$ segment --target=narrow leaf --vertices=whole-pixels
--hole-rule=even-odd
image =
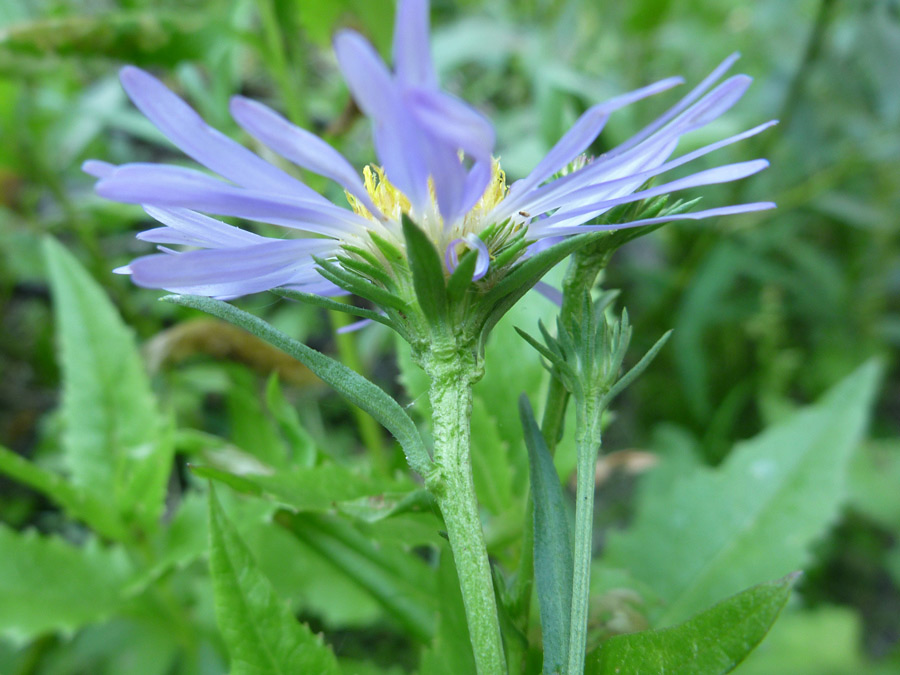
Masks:
[[[399,440],[411,468],[425,477],[431,465],[431,460],[415,425],[400,405],[379,387],[339,362],[289,337],[257,317],[221,301],[197,296],[171,295],[162,299],[173,303],[201,310],[239,326],[297,359],[351,402],[370,414]]]
[[[210,488],[209,503],[210,529],[210,561],[217,620],[231,657],[232,673],[239,675],[313,673],[328,675],[341,673],[336,658],[320,637],[298,622],[285,604],[276,595],[269,581],[259,569],[255,560],[223,512],[214,493]]]
[[[569,632],[573,583],[573,547],[563,491],[554,464],[533,414],[528,398],[524,394],[519,398],[520,414],[528,450],[534,508],[534,568],[540,609],[544,651],[543,673],[561,673],[568,660]]]
[[[422,230],[403,213],[402,224],[413,282],[418,302],[425,316],[432,322],[442,322],[446,320],[447,310],[447,293],[444,280],[443,267],[440,257],[432,242]]]
[[[615,636],[605,642],[587,658],[586,675],[642,675],[648,673],[665,673],[669,675],[717,675],[730,672],[756,647],[772,626],[785,604],[798,575],[792,574],[782,579],[758,585],[723,601],[709,609],[674,627],[658,630]]]
[[[633,382],[648,367],[671,336],[672,332],[670,329],[661,337],[641,359],[638,363],[634,366],[618,380],[604,397],[601,407],[605,408],[613,399]],[[623,322],[627,315],[623,314]]]

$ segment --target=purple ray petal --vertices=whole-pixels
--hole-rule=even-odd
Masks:
[[[397,6],[393,44],[393,60],[398,79],[407,86],[418,86],[437,87],[437,80],[432,61],[429,44],[429,8],[427,0],[401,0]]]
[[[310,255],[334,250],[334,244],[323,240],[277,240],[237,249],[213,249],[193,251],[173,255],[159,254],[139,258],[129,265],[133,280],[138,285],[151,288],[161,288],[174,292],[218,297],[243,295],[273,288],[289,282],[302,270],[314,270],[314,263]]]
[[[260,221],[332,236],[361,231],[368,227],[369,222],[353,213],[328,203],[313,202],[284,195],[245,190],[227,184],[194,170],[166,165],[142,164],[129,164],[121,167],[109,177],[98,182],[96,192],[103,197],[122,202],[184,208]]]
[[[117,169],[116,165],[104,161],[96,160],[87,160],[82,165],[82,171],[96,178],[104,178],[112,174]]]
[[[563,298],[562,291],[551,285],[542,281],[538,281],[533,289],[555,304],[560,307],[562,306]]]
[[[565,207],[551,216],[539,222],[536,230],[559,234],[558,229],[565,226],[582,223],[601,214],[612,207],[675,192],[679,190],[707,185],[734,181],[750,176],[764,169],[769,165],[768,161],[760,159],[726,165],[710,169],[658,186],[619,197],[603,199],[575,208]],[[604,184],[599,194],[607,193],[609,184]],[[587,197],[580,201],[590,201]]]
[[[492,160],[475,163],[469,172],[466,181],[464,193],[459,207],[462,214],[466,214],[474,207],[484,194],[492,178]]]
[[[270,239],[189,210],[180,208],[166,209],[150,206],[144,206],[148,216],[169,227],[149,230],[137,235],[138,239],[155,243],[189,243],[185,241],[175,241],[179,237],[190,241],[189,245],[210,248],[231,248],[264,243]],[[170,235],[171,230],[171,240],[165,241],[157,237]]]
[[[666,113],[647,126],[624,143],[610,152],[608,156],[614,156],[622,153],[637,145],[660,129],[686,109],[697,100],[717,81],[721,78],[739,57],[739,53],[733,53],[722,62],[716,69]]]
[[[487,246],[475,233],[469,233],[463,238],[458,238],[450,242],[447,247],[445,252],[444,261],[447,268],[451,273],[458,267],[459,261],[457,250],[458,245],[464,245],[470,250],[476,251],[477,257],[473,275],[473,280],[478,280],[484,277],[489,268],[490,260],[490,254]]]
[[[356,32],[344,30],[338,33],[333,43],[340,68],[359,107],[373,122],[373,138],[377,155],[388,177],[406,196],[417,211],[423,210],[430,201],[428,182],[429,173],[423,159],[421,134],[409,112],[403,105],[399,93],[390,73],[372,46]]]
[[[320,194],[259,157],[249,150],[208,125],[203,120],[192,108],[153,76],[133,66],[122,68],[120,77],[124,88],[136,106],[180,149],[196,161],[229,180],[246,187],[297,195],[316,201],[324,201]]]
[[[535,233],[539,236],[564,236],[581,234],[592,231],[608,231],[661,223],[684,220],[698,220],[712,217],[730,215],[767,210],[775,208],[776,204],[772,202],[756,202],[746,204],[727,206],[700,211],[638,220],[617,224],[593,225],[578,225],[564,226],[548,229],[545,234]]]
[[[337,329],[336,333],[339,335],[357,331],[375,322],[371,319],[363,319],[341,327]]]
[[[424,142],[419,131],[408,114],[398,109],[396,115],[383,123],[379,122],[374,124],[373,139],[376,153],[389,179],[410,201],[415,211],[421,212],[428,207],[431,198],[428,184],[429,172],[425,162]]]
[[[334,181],[362,202],[373,215],[380,216],[380,212],[372,202],[358,173],[342,155],[330,145],[312,133],[296,126],[274,111],[261,103],[242,97],[233,97],[230,106],[232,116],[246,131],[280,155],[300,166]]]
[[[730,109],[746,92],[752,82],[752,78],[745,75],[737,75],[730,78],[718,86],[701,100],[676,119],[672,124],[680,129],[682,133],[701,127],[713,121]]]
[[[404,92],[405,101],[409,105],[416,120],[431,135],[450,145],[454,151],[461,149],[478,161],[490,161],[495,142],[495,133],[490,121],[466,103],[455,97],[440,91],[418,88]]]
[[[503,203],[496,216],[499,221],[519,209],[523,201],[528,198],[528,192],[562,169],[588,148],[606,124],[611,112],[644,98],[666,90],[684,81],[680,78],[669,78],[637,90],[624,94],[592,107],[581,116],[526,178],[513,184],[510,189],[509,203]]]
[[[383,119],[391,116],[393,104],[391,100],[396,97],[396,88],[390,73],[381,58],[369,42],[357,33],[349,30],[344,30],[337,33],[334,39],[334,48],[340,69],[355,101],[364,114],[373,119]]]
[[[633,179],[639,185],[649,179],[681,166],[717,150],[755,135],[778,123],[773,120],[741,133],[703,147],[648,170],[637,170],[634,163],[616,167],[617,171],[608,170],[598,175],[584,174],[581,178],[591,178],[592,188],[582,189],[586,191],[602,187],[617,188],[625,181],[630,185]],[[578,194],[583,194],[582,190],[576,190],[588,180],[582,180],[573,173],[532,192],[532,199],[522,207],[532,213],[540,213],[564,206],[567,201],[578,202]],[[658,151],[660,157],[668,156],[674,147],[674,141],[670,141],[672,146]],[[621,178],[612,178],[620,174],[626,174]]]

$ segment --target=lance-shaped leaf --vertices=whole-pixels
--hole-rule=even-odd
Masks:
[[[352,403],[370,414],[395,436],[399,442],[411,467],[421,475],[426,476],[431,464],[431,460],[415,425],[400,405],[378,386],[337,361],[286,335],[259,318],[221,301],[197,296],[171,295],[162,299],[173,303],[201,310],[239,326],[297,359]]]
[[[528,398],[524,394],[519,398],[520,414],[529,455],[534,512],[534,570],[540,608],[544,653],[543,673],[561,673],[568,659],[569,635],[573,580],[573,547],[564,497],[558,475],[540,430],[536,423]]]
[[[665,462],[647,477],[634,522],[628,531],[610,534],[604,556],[606,563],[630,571],[638,579],[650,586],[666,605],[656,625],[667,625],[684,619],[722,597],[765,579],[800,568],[810,559],[810,546],[825,533],[836,517],[844,497],[846,476],[851,455],[862,436],[879,378],[880,366],[874,361],[862,366],[815,404],[799,411],[786,421],[737,446],[724,463],[718,468],[673,466],[669,471]]]
[[[209,503],[210,529],[210,564],[218,623],[231,657],[232,672],[236,674],[285,675],[300,673],[314,673],[324,675],[337,675],[341,672],[334,655],[321,639],[297,621],[285,603],[277,597],[268,579],[264,576],[250,552],[226,517],[211,488]]]
[[[75,484],[97,497],[110,502],[115,510],[125,518],[134,518],[146,527],[152,527],[161,515],[173,452],[171,439],[162,421],[132,333],[125,325],[103,291],[70,253],[51,238],[44,241],[44,252],[49,272],[60,353],[63,382],[62,412],[65,425],[63,438],[65,463]]]
[[[723,601],[686,621],[670,628],[615,636],[607,640],[587,658],[586,675],[643,675],[649,673],[663,673],[674,675],[718,675],[730,672],[759,644],[777,618],[788,598],[798,575],[792,574],[782,579],[758,585]]]

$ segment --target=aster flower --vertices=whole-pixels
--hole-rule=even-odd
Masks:
[[[438,249],[444,276],[449,277],[467,250],[476,256],[470,282],[488,284],[528,251],[527,246],[594,230],[608,230],[686,219],[697,219],[771,208],[771,202],[752,203],[624,222],[589,224],[616,207],[689,188],[742,179],[768,166],[762,159],[720,166],[647,188],[648,181],[723,147],[763,131],[772,121],[672,159],[681,137],[712,122],[739,101],[751,79],[739,74],[715,85],[737,58],[732,56],[660,118],[610,152],[565,172],[598,136],[613,111],[681,83],[672,77],[589,108],[528,176],[507,187],[505,176],[494,156],[495,133],[489,121],[469,105],[439,88],[428,45],[428,0],[401,0],[396,15],[392,73],[366,39],[353,31],[341,31],[333,41],[338,63],[359,108],[372,122],[374,146],[380,165],[357,170],[330,145],[257,101],[233,97],[230,111],[238,124],[261,143],[299,167],[333,180],[345,190],[348,204],[334,204],[297,179],[206,124],[195,111],[151,75],[132,66],[122,69],[121,82],[133,102],[179,149],[215,175],[175,165],[86,163],[84,170],[98,178],[96,193],[111,200],[143,205],[148,215],[162,225],[138,234],[139,239],[160,245],[160,253],[139,258],[118,271],[130,274],[137,285],[187,294],[229,298],[281,287],[322,295],[339,293],[334,274],[321,275],[317,260],[337,261],[332,273],[349,257],[385,263],[385,250],[407,254],[401,219],[408,216]],[[231,217],[285,228],[285,239],[264,237],[203,214]],[[502,255],[512,241],[525,242],[511,255]],[[190,247],[178,252],[171,245]]]

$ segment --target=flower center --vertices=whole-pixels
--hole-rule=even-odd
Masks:
[[[491,223],[486,222],[486,216],[503,200],[507,192],[506,177],[497,160],[493,160],[491,178],[482,196],[468,212],[454,223],[445,224],[440,214],[432,181],[430,205],[421,213],[413,213],[409,199],[387,178],[383,169],[374,165],[365,167],[363,171],[365,189],[375,205],[389,222],[381,222],[353,195],[346,193],[348,201],[355,213],[380,225],[379,230],[385,228],[399,239],[396,243],[403,245],[400,223],[402,215],[406,214],[427,233],[442,254],[451,241],[464,238],[470,234],[478,234]]]

